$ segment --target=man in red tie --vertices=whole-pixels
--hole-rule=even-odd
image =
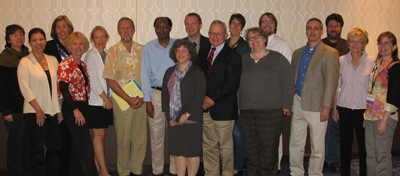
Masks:
[[[226,26],[222,21],[216,20],[211,23],[208,34],[211,45],[209,48],[204,48],[199,51],[197,64],[202,68],[207,78],[207,88],[206,95],[203,106],[204,111],[203,116],[203,161],[206,176],[213,176],[217,175],[228,176],[232,176],[234,169],[233,144],[232,134],[233,130],[234,120],[238,118],[238,110],[236,93],[239,87],[241,72],[241,65],[242,67],[241,57],[237,52],[224,43],[228,36],[226,30]],[[219,172],[222,168],[222,173]]]

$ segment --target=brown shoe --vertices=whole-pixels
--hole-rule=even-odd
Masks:
[[[173,174],[171,173],[168,175],[173,176],[177,176],[177,174]]]

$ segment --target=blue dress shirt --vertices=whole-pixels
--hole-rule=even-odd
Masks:
[[[151,102],[151,87],[162,87],[163,77],[166,70],[170,67],[175,65],[174,61],[169,57],[169,51],[176,39],[171,38],[167,47],[165,48],[160,44],[158,38],[148,42],[144,47],[142,55],[141,72],[141,86],[144,97],[144,102]]]
[[[296,92],[301,98],[301,93],[303,85],[304,80],[308,69],[309,64],[315,52],[316,47],[317,48],[321,41],[316,44],[312,50],[307,43],[306,47],[303,52],[300,58],[298,66],[298,71],[296,85]]]

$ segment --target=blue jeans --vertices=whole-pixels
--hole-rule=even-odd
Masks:
[[[245,154],[245,148],[244,144],[243,133],[240,120],[240,116],[234,123],[233,135],[234,151],[234,170],[242,171],[243,170],[243,166]]]
[[[327,162],[329,164],[336,162],[340,162],[340,140],[339,123],[337,123],[333,120],[332,115],[332,110],[330,111],[329,117],[326,135],[325,140],[325,162]]]

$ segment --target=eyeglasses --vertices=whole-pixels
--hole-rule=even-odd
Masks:
[[[357,41],[351,40],[350,43],[353,44],[360,44],[361,45],[365,43],[361,41]]]
[[[154,28],[159,29],[166,29],[170,27],[167,25],[159,25]]]
[[[264,20],[263,19],[262,24],[268,24],[266,23],[273,24],[276,22],[271,20],[270,21]]]
[[[377,45],[381,46],[386,45],[384,46],[388,46],[392,44],[391,42],[383,42],[385,43],[381,42],[378,42]]]
[[[187,53],[190,52],[186,49],[176,49],[176,53]]]
[[[225,33],[217,32],[208,32],[209,36],[213,35],[212,36],[218,35],[216,36],[221,36]]]
[[[260,37],[263,35],[259,34],[248,38],[249,41],[253,41],[260,38]]]

